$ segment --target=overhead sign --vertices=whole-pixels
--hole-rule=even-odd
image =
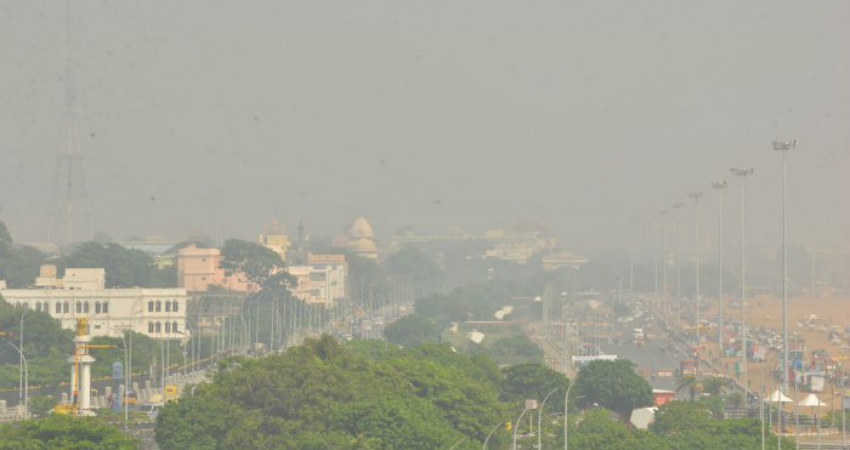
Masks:
[[[525,409],[531,410],[535,410],[539,407],[538,406],[537,400],[533,399],[527,399],[525,402]]]

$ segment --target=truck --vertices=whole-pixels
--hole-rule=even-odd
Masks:
[[[697,367],[697,361],[693,359],[685,359],[680,362],[680,374],[682,378],[692,378],[696,377]]]
[[[633,333],[634,341],[635,345],[639,347],[643,345],[645,341],[645,334],[642,328],[634,328]]]

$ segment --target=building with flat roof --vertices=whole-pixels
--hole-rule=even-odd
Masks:
[[[256,291],[258,287],[249,281],[244,274],[235,274],[228,276],[220,266],[221,254],[220,250],[216,248],[200,248],[193,244],[179,250],[177,256],[177,274],[178,286],[192,292],[206,292],[210,286],[217,286],[239,292],[251,292]]]
[[[347,297],[347,263],[343,254],[310,254],[307,258],[307,264],[288,266],[287,271],[297,279],[296,283],[291,289],[294,296],[308,303],[322,303],[329,304]]]
[[[188,298],[186,290],[181,288],[128,288],[108,289],[103,286],[105,275],[104,269],[78,269],[68,268],[60,283],[53,283],[48,286],[29,289],[0,289],[0,294],[7,302],[31,310],[45,312],[61,323],[62,328],[73,330],[78,318],[86,318],[90,326],[90,332],[92,337],[103,336],[118,337],[127,329],[158,339],[177,339],[190,337],[191,333],[186,327],[186,305]],[[41,275],[50,273],[49,267]],[[44,282],[47,277],[39,277]]]

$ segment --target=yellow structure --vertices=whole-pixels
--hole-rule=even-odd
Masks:
[[[274,251],[285,261],[287,260],[287,255],[292,245],[290,240],[284,231],[283,227],[277,220],[273,220],[271,224],[264,226],[264,233],[260,234],[258,238],[258,243]]]

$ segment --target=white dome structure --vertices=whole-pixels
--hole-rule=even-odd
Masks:
[[[356,254],[363,257],[371,259],[377,259],[377,249],[374,240],[374,236],[372,226],[365,218],[361,216],[356,219],[350,226],[348,230],[348,239],[347,248]]]
[[[350,239],[354,240],[359,239],[374,239],[374,235],[372,227],[368,220],[361,216],[360,216],[350,225],[348,233]]]

